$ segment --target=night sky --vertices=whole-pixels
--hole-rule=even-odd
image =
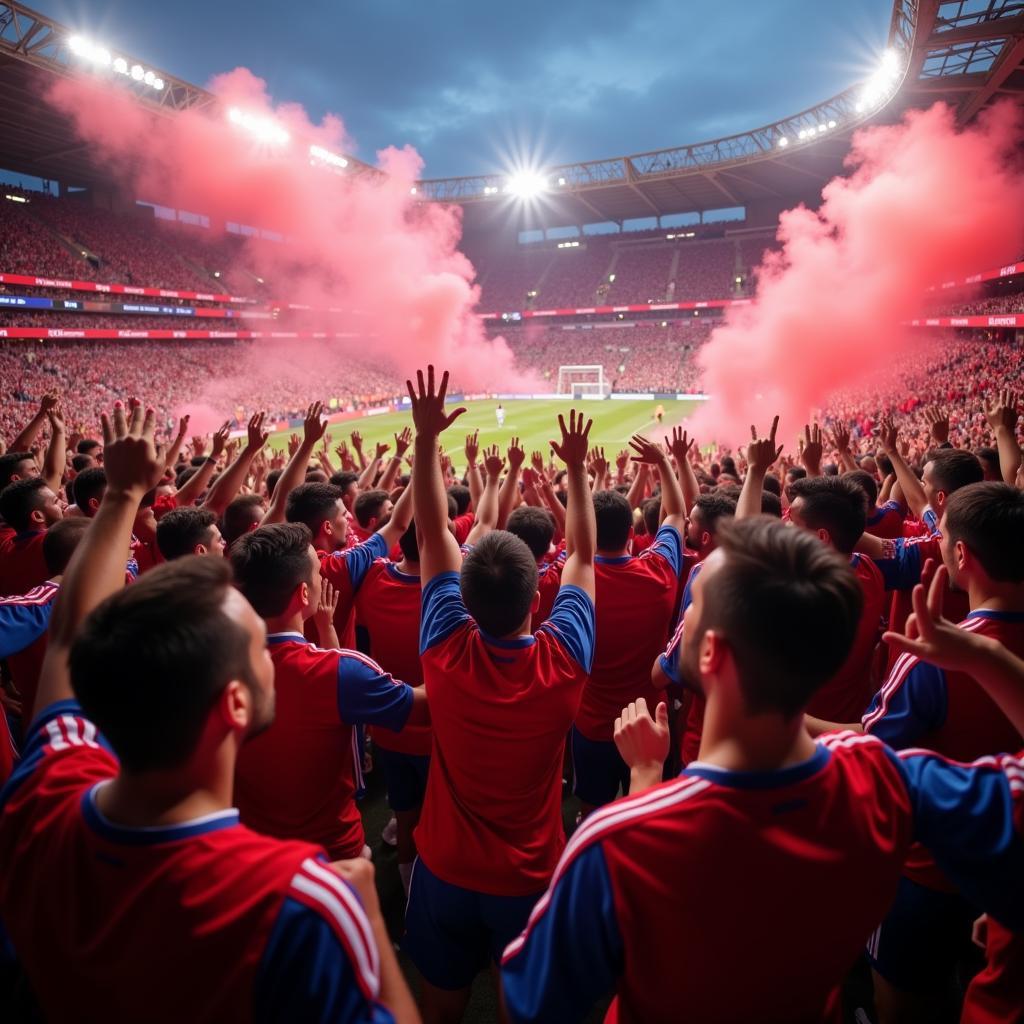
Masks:
[[[150,0],[29,0],[30,5],[113,49],[203,86],[216,73],[244,65],[266,80],[275,102],[299,101],[316,121],[327,111],[343,117],[355,154],[372,163],[375,151],[388,144],[412,144],[426,160],[426,178],[505,171],[515,165],[541,165],[614,156],[699,141],[745,130],[802,110],[867,76],[885,44],[893,0],[735,0],[731,3],[696,0],[520,0],[504,4],[441,0],[339,0],[280,5],[219,0],[181,0],[169,5]]]

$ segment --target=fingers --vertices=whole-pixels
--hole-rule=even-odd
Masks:
[[[119,401],[114,404],[114,418],[113,423],[115,439],[123,438],[127,433],[127,426],[123,403]]]
[[[657,726],[661,729],[668,729],[668,712],[665,702],[659,702],[656,708],[655,718]]]
[[[943,610],[944,596],[948,588],[949,573],[945,565],[940,565],[932,578],[928,593],[928,611],[935,622],[942,617]]]
[[[114,429],[111,423],[110,419],[106,413],[101,413],[101,424],[104,446],[110,445],[114,439]]]

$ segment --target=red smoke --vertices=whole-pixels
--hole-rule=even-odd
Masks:
[[[921,312],[925,288],[1015,259],[1024,249],[1024,179],[1013,155],[1021,137],[1021,111],[1007,100],[988,109],[972,127],[957,131],[953,112],[943,104],[908,114],[899,126],[865,128],[854,135],[847,163],[852,173],[827,184],[818,213],[801,206],[780,216],[781,252],[772,254],[759,274],[758,296],[751,305],[734,309],[700,352],[704,389],[712,397],[690,421],[700,442],[736,443],[746,437],[750,423],[766,429],[777,412],[788,446],[813,409],[823,406],[833,390],[864,381],[914,342],[901,323]]]
[[[212,223],[232,221],[280,233],[288,242],[247,241],[246,263],[271,286],[275,298],[319,308],[338,307],[359,312],[325,318],[308,317],[303,327],[358,335],[348,349],[404,376],[427,361],[452,368],[458,385],[469,390],[531,386],[514,368],[512,354],[503,340],[489,341],[473,309],[478,297],[472,265],[456,248],[461,233],[460,212],[456,207],[416,202],[410,190],[422,164],[414,150],[389,148],[377,155],[381,176],[341,174],[310,165],[307,146],[314,143],[338,153],[348,148],[341,121],[330,115],[317,125],[295,104],[272,106],[263,81],[242,68],[216,78],[210,87],[222,101],[221,109],[183,112],[171,117],[155,117],[123,91],[90,79],[60,80],[48,92],[48,100],[71,117],[77,131],[134,197],[210,216]],[[303,375],[314,398],[328,359],[335,369],[347,343],[313,344],[305,340],[260,341],[255,360],[239,372]],[[224,113],[231,106],[273,120],[290,132],[291,144],[283,148],[257,143],[229,122]],[[219,398],[211,389],[204,397]]]

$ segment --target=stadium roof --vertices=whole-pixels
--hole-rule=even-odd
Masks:
[[[741,134],[658,151],[543,168],[542,194],[531,201],[509,196],[507,177],[487,176],[424,180],[417,185],[419,199],[462,204],[467,229],[509,224],[520,229],[641,218],[771,202],[779,204],[814,193],[841,169],[852,131],[866,122],[895,120],[905,109],[943,99],[954,105],[963,123],[1000,94],[1024,95],[1024,0],[894,0],[889,37],[891,77],[880,89],[862,83],[798,114]],[[72,30],[16,2],[0,2],[0,161],[11,170],[80,185],[104,184],[110,177],[75,134],[70,122],[41,99],[50,76],[77,74]],[[147,67],[165,88],[158,90],[126,75],[124,83],[158,116],[217,103],[215,95],[161,70]],[[367,165],[350,159],[353,170],[368,170]]]

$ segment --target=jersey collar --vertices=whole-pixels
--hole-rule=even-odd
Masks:
[[[82,812],[86,823],[95,833],[112,842],[125,845],[146,846],[178,841],[236,826],[239,821],[238,809],[230,808],[181,823],[171,825],[135,827],[116,824],[105,818],[99,810],[96,801],[96,793],[108,782],[100,782],[88,790],[82,797]]]
[[[1024,612],[1015,612],[984,609],[979,609],[968,612],[967,619],[978,618],[1008,622],[1024,622]]]
[[[386,570],[391,577],[400,582],[410,584],[420,585],[420,576],[413,575],[399,570],[396,563],[389,561],[385,563]]]
[[[733,771],[700,762],[691,762],[681,774],[687,776],[696,775],[718,784],[737,789],[767,789],[780,788],[801,782],[811,777],[825,767],[831,756],[829,749],[823,745],[819,745],[815,753],[805,761],[778,770],[761,772]]]
[[[632,560],[632,556],[628,554],[619,556],[606,556],[596,555],[594,559],[596,564],[613,565],[619,565],[627,563]]]
[[[268,644],[276,644],[290,641],[294,642],[309,643],[306,637],[301,633],[297,632],[288,631],[286,632],[268,634],[266,638]]]

